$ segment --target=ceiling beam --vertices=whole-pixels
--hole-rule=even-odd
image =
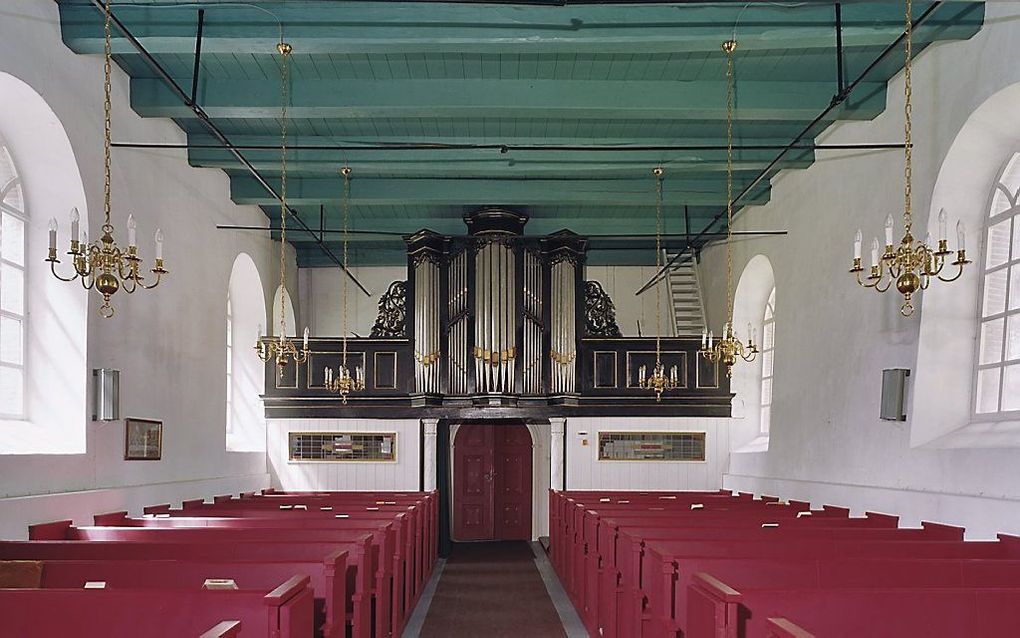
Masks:
[[[467,176],[486,178],[517,177],[582,177],[591,175],[645,177],[651,168],[658,165],[667,167],[671,174],[706,173],[726,170],[726,150],[679,152],[620,151],[611,154],[605,153],[516,151],[507,153],[486,149],[466,149],[462,151],[338,151],[289,150],[287,164],[290,171],[303,174],[336,175],[340,166],[349,165],[358,176],[414,177]],[[188,150],[190,165],[197,167],[237,169],[237,161],[230,152],[223,149],[200,148]],[[735,151],[734,170],[745,171],[764,168],[774,157],[775,150]],[[280,150],[248,150],[245,157],[261,171],[279,170],[281,160]],[[803,150],[783,162],[783,168],[806,168],[813,160],[813,150]]]
[[[726,81],[666,82],[638,81],[476,80],[378,80],[294,79],[291,85],[290,118],[329,118],[418,117],[422,118],[503,117],[645,120],[682,119],[721,120],[725,119]],[[833,99],[833,82],[765,81],[738,81],[735,114],[737,120],[776,121],[809,120]],[[280,84],[277,78],[254,80],[219,80],[201,85],[198,102],[211,118],[272,118],[280,115]],[[160,79],[136,78],[131,80],[131,105],[143,117],[194,118],[194,114]],[[843,119],[872,119],[885,108],[885,82],[872,82],[859,85],[853,97],[833,115]]]
[[[274,53],[282,25],[284,36],[299,54],[387,54],[445,52],[510,53],[634,53],[718,51],[725,25],[737,25],[741,51],[788,49],[831,49],[834,24],[832,2],[800,3],[795,7],[740,2],[702,5],[632,4],[625,6],[505,6],[429,3],[416,11],[413,4],[396,2],[290,3],[260,2],[262,9],[208,2],[203,48],[208,53]],[[194,47],[195,6],[152,9],[119,1],[113,7],[150,53],[190,53]],[[885,46],[901,29],[902,2],[880,2],[844,10],[843,47]],[[87,6],[66,0],[60,6],[63,41],[78,53],[102,53],[102,22]],[[981,20],[960,19],[957,11],[950,11],[929,26],[938,27],[940,39],[969,37]],[[114,53],[133,53],[129,44],[119,39],[114,42]]]
[[[637,179],[533,179],[499,180],[462,178],[440,179],[365,179],[352,181],[350,201],[352,205],[369,206],[412,205],[426,209],[430,206],[480,206],[576,205],[597,203],[601,206],[638,207],[652,206],[654,202],[654,188],[652,178]],[[669,179],[664,179],[664,199],[672,204],[722,204],[725,200],[725,181],[722,177]],[[288,203],[296,205],[338,204],[341,200],[342,188],[339,177],[299,177],[288,179]],[[230,180],[232,200],[241,205],[271,205],[277,201],[265,188],[249,175],[234,175]],[[768,201],[768,185],[767,180],[745,203],[760,204]],[[279,178],[266,177],[271,184],[279,186]],[[743,184],[738,180],[735,187],[740,188]]]

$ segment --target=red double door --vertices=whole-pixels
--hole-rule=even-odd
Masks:
[[[532,524],[532,439],[526,425],[463,424],[458,428],[454,442],[454,504],[453,537],[459,541],[498,540],[531,540]]]

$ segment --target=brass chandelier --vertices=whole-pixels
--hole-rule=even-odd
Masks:
[[[281,369],[292,361],[297,364],[307,362],[309,354],[308,344],[309,336],[308,328],[304,330],[302,348],[299,352],[293,340],[286,337],[286,306],[285,302],[286,288],[286,223],[288,210],[287,199],[287,130],[289,91],[289,57],[292,51],[291,45],[281,41],[276,47],[281,56],[281,95],[282,99],[281,120],[281,180],[280,209],[281,225],[279,269],[280,273],[279,302],[280,308],[278,337],[274,339],[263,339],[260,327],[255,349],[260,359],[265,362],[275,359],[276,365]]]
[[[57,279],[67,282],[80,280],[86,290],[94,289],[102,295],[104,301],[98,312],[105,318],[113,317],[115,310],[110,302],[113,295],[121,289],[130,294],[139,289],[152,289],[159,285],[162,275],[167,274],[163,260],[163,233],[158,228],[155,233],[155,263],[150,272],[156,276],[151,284],[145,282],[140,270],[141,259],[138,255],[136,236],[136,223],[132,214],[128,216],[127,225],[128,244],[126,250],[118,246],[113,238],[114,228],[111,222],[111,113],[112,109],[111,88],[112,45],[110,0],[105,1],[104,12],[104,222],[100,239],[90,244],[84,232],[79,240],[80,217],[77,208],[72,209],[70,220],[70,247],[68,253],[73,265],[73,275],[66,277],[59,275],[55,266],[61,262],[57,257],[57,223],[55,217],[49,220],[49,238],[47,262],[51,263],[51,272]]]
[[[640,365],[638,373],[639,388],[654,391],[657,401],[661,401],[663,392],[679,388],[677,367],[672,365],[668,377],[665,368],[661,361],[661,293],[662,289],[661,280],[656,285],[656,360],[651,376],[647,376],[647,370],[645,365]],[[662,194],[664,171],[661,167],[657,167],[652,171],[656,181],[656,272],[661,269],[662,252],[661,245],[662,223]]]
[[[734,64],[733,57],[737,44],[735,40],[730,40],[723,43],[722,47],[727,56],[727,192],[727,227],[726,248],[727,268],[726,272],[727,286],[727,320],[724,324],[720,340],[716,340],[712,331],[704,330],[702,337],[702,347],[699,352],[708,362],[725,365],[727,377],[732,377],[732,369],[738,358],[746,362],[751,362],[755,360],[758,349],[754,342],[751,327],[748,323],[747,343],[743,343],[737,336],[733,327],[732,235],[733,201],[733,162],[732,141],[734,90]]]
[[[349,277],[347,277],[348,259],[348,229],[351,168],[345,166],[340,170],[343,178],[343,204],[342,209],[343,241],[343,270],[341,274],[343,278],[342,299],[342,357],[340,366],[335,373],[332,368],[326,367],[324,372],[325,378],[325,386],[328,391],[336,393],[341,397],[342,403],[346,405],[348,394],[364,390],[365,386],[364,370],[360,367],[355,368],[353,376],[347,362],[348,346],[348,291]]]
[[[894,224],[892,215],[888,216],[885,226],[885,248],[881,253],[878,239],[874,237],[871,247],[871,262],[869,274],[862,278],[862,233],[858,228],[854,240],[852,267],[849,272],[854,274],[859,285],[884,293],[894,285],[904,299],[900,312],[906,318],[914,312],[912,296],[929,287],[933,277],[949,283],[961,277],[965,265],[972,262],[966,258],[964,228],[961,221],[957,223],[958,248],[954,251],[947,247],[945,210],[939,211],[939,236],[936,249],[931,247],[930,234],[923,242],[915,240],[912,234],[911,186],[912,178],[912,142],[911,133],[912,121],[911,76],[912,54],[912,13],[911,0],[906,0],[905,20],[904,109],[905,118],[904,127],[904,234],[898,246],[894,246],[893,239]],[[955,275],[946,278],[941,273],[947,264],[958,267]],[[951,262],[947,261],[955,251],[956,258]]]

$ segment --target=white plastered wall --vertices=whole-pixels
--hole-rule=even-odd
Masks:
[[[24,537],[28,523],[64,518],[87,523],[93,513],[126,508],[137,512],[142,505],[265,487],[269,483],[265,453],[227,453],[224,443],[225,363],[225,297],[232,262],[240,251],[253,256],[268,296],[278,283],[278,246],[266,236],[215,230],[215,224],[266,225],[265,216],[256,207],[239,207],[230,203],[228,179],[221,170],[190,168],[183,150],[117,150],[113,154],[114,225],[122,230],[128,211],[136,214],[142,258],[152,259],[152,234],[158,226],[165,230],[168,276],[157,290],[115,297],[117,316],[109,321],[98,318],[96,297],[89,299],[86,365],[73,373],[72,384],[84,388],[89,370],[102,366],[121,370],[121,415],[164,420],[163,461],[125,462],[123,421],[92,423],[79,413],[72,426],[85,434],[82,449],[59,457],[47,454],[0,455],[0,537]],[[61,42],[56,3],[33,0],[7,0],[0,9],[0,70],[24,81],[46,100],[65,129],[84,185],[85,206],[70,196],[51,210],[32,210],[33,234],[53,215],[62,222],[61,243],[67,242],[67,212],[74,204],[87,211],[92,230],[102,224],[102,58],[72,54]],[[186,141],[181,130],[168,120],[142,120],[129,109],[127,77],[115,67],[113,87],[113,131],[116,140],[179,143]],[[64,361],[46,361],[40,373],[51,385],[65,374]],[[41,268],[43,255],[37,249],[28,254],[30,268]],[[50,386],[52,397],[60,399],[60,382]],[[296,293],[294,277],[287,284]],[[31,318],[40,325],[46,316]]]
[[[943,346],[928,340],[918,356],[920,322],[952,320],[946,309],[924,301],[912,319],[899,316],[899,295],[861,290],[848,273],[853,235],[860,226],[867,240],[881,233],[886,215],[903,210],[902,152],[898,151],[845,152],[818,151],[816,163],[808,170],[784,172],[775,182],[769,204],[745,210],[735,225],[736,230],[789,229],[788,236],[745,238],[735,241],[735,272],[739,274],[752,256],[765,254],[773,265],[779,303],[772,425],[768,452],[732,454],[724,487],[846,505],[858,511],[874,509],[900,514],[906,524],[928,519],[965,525],[972,537],[987,537],[998,531],[1020,533],[1020,464],[1016,463],[1018,449],[936,449],[916,446],[931,436],[914,436],[931,425],[917,420],[942,410],[955,413],[970,404],[971,383],[914,386],[908,422],[879,421],[881,369],[899,367],[913,370],[912,382],[918,378],[918,365],[931,366],[930,353]],[[970,41],[937,44],[927,49],[916,62],[914,77],[914,236],[924,237],[930,214],[945,204],[951,220],[969,216],[967,205],[986,206],[989,191],[945,193],[936,188],[944,161],[966,122],[990,97],[1020,81],[1020,7],[1011,3],[988,3],[985,27]],[[893,142],[903,139],[902,77],[890,81],[886,111],[873,121],[843,123],[832,126],[818,141],[832,143]],[[724,251],[721,245],[705,250],[703,271],[710,324],[718,327],[724,319]],[[948,303],[957,312],[977,313],[976,299],[968,296],[968,283],[933,284],[958,297]],[[948,364],[967,371],[972,364],[966,349]],[[969,226],[971,255],[981,255],[977,226]],[[1004,154],[987,162],[998,169],[1008,157]],[[989,189],[997,176],[993,170],[985,177]],[[977,282],[977,267],[963,276]]]

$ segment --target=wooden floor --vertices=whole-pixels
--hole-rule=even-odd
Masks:
[[[455,544],[441,576],[420,635],[426,638],[450,637],[561,637],[566,635],[558,615],[536,566],[531,544],[521,541]]]

